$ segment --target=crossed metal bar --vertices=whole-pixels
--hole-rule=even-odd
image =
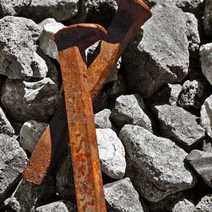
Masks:
[[[119,6],[118,11],[113,20],[111,25],[107,31],[101,26],[94,24],[79,24],[66,27],[58,32],[55,36],[55,40],[59,51],[59,57],[62,75],[64,92],[65,106],[65,111],[67,118],[68,131],[67,135],[71,153],[73,169],[78,212],[102,212],[106,211],[100,165],[97,146],[93,111],[92,106],[92,98],[97,95],[126,46],[134,37],[140,28],[151,16],[148,6],[141,0],[117,0]],[[27,167],[23,174],[25,180],[36,185],[42,184],[52,163],[52,141],[51,126],[57,125],[58,119],[60,113],[58,110],[49,125],[45,130],[32,154],[31,158]],[[93,62],[88,68],[83,60],[84,50],[89,46],[99,40],[102,40],[99,54]],[[62,154],[62,143],[66,138],[58,133],[57,136],[58,141],[56,150],[58,146],[58,159]],[[63,133],[64,129],[59,131]]]

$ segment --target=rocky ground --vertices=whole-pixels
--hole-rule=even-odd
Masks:
[[[152,18],[146,23],[133,41],[129,44],[98,98],[94,103],[97,138],[103,176],[105,197],[109,212],[212,212],[212,0],[150,0],[146,3],[152,6]],[[117,9],[117,3],[113,0],[0,0],[0,122],[0,211],[14,211],[21,212],[76,211],[76,207],[70,157],[69,153],[63,155],[57,169],[53,170],[51,180],[36,188],[24,181],[21,175],[40,136],[61,103],[60,92],[61,80],[57,49],[53,39],[54,34],[65,25],[83,22],[93,22],[108,27]],[[95,57],[98,43],[85,51],[88,63]]]

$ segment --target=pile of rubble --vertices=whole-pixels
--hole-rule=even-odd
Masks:
[[[148,4],[152,6],[152,18],[146,22],[136,37],[128,46],[94,104],[97,139],[104,183],[105,198],[107,203],[108,211],[127,212],[212,212],[212,67],[212,0],[149,0]],[[70,155],[68,150],[50,175],[48,180],[40,186],[34,187],[22,179],[21,175],[42,133],[47,126],[61,101],[60,89],[61,85],[61,79],[57,49],[53,38],[54,34],[66,25],[83,22],[101,23],[105,27],[109,26],[118,6],[114,0],[30,0],[0,1],[0,83],[1,87],[0,100],[0,210],[25,212],[34,211],[40,212],[47,211],[76,211],[74,185],[71,167]],[[97,54],[99,43],[86,50],[87,63],[91,62]]]

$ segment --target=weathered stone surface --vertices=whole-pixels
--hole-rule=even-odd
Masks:
[[[0,20],[0,74],[4,75],[11,79],[22,79],[28,77],[38,78],[42,78],[46,76],[48,69],[45,61],[38,55],[36,51],[37,49],[36,42],[39,38],[41,32],[41,28],[31,20],[24,18],[18,17],[6,16]]]
[[[184,108],[191,109],[200,109],[205,99],[205,91],[203,83],[201,81],[193,80],[194,81],[187,80],[183,85],[182,90],[179,97],[178,101],[178,105]]]
[[[211,36],[212,34],[212,4],[211,0],[206,0],[204,1],[205,3],[204,18],[204,27],[206,35]]]
[[[52,80],[48,78],[43,78],[45,79],[35,82],[30,82],[14,80],[6,80],[2,90],[1,101],[8,114],[16,121],[23,122],[30,120],[34,120],[44,122],[48,120],[55,110],[58,99],[58,89],[56,84]]]
[[[193,150],[186,158],[186,159],[189,163],[194,169],[202,178],[207,185],[211,188],[212,188],[212,153],[200,151],[198,150]]]
[[[143,25],[143,34],[138,35],[137,39],[129,45],[123,56],[123,65],[125,70],[125,74],[129,87],[140,93],[145,97],[149,97],[163,85],[167,83],[176,83],[182,81],[188,73],[189,57],[189,52],[188,50],[189,44],[187,36],[187,29],[185,19],[185,14],[179,9],[175,7],[162,6],[158,6],[152,9],[153,17]]]
[[[54,19],[47,19],[46,21],[40,24],[43,28],[43,30],[40,37],[39,41],[39,45],[43,52],[47,55],[53,59],[55,59],[59,62],[58,53],[57,47],[54,41],[54,34],[64,27],[64,25],[63,24],[58,22]]]
[[[27,157],[24,151],[20,146],[17,140],[13,137],[7,136],[9,135],[0,134],[0,165],[1,169],[0,176],[1,179],[0,184],[0,199],[4,198],[10,188],[16,183],[17,179],[19,176],[23,171],[27,164]]]
[[[125,151],[124,147],[120,140],[114,131],[110,129],[96,129],[97,141],[99,151],[99,155],[102,169],[103,172],[110,177],[115,179],[119,179],[124,177],[126,168]]]
[[[155,104],[160,105],[164,104],[177,105],[177,103],[180,93],[182,89],[182,86],[179,84],[167,84],[162,90],[158,92],[154,95],[153,95],[151,99],[150,98],[152,104],[154,105]]]
[[[186,199],[182,200],[181,200],[175,204],[172,210],[172,212],[195,212],[195,205]]]
[[[35,212],[76,212],[76,207],[75,209],[71,203],[65,203],[62,201],[58,201],[56,202],[50,203],[45,205],[39,206],[41,207],[36,208]]]
[[[185,147],[188,148],[192,147],[192,145],[196,144],[201,140],[203,139],[205,135],[205,131],[197,122],[197,117],[188,112],[182,108],[177,106],[163,105],[155,105],[153,110],[159,122],[160,132],[162,136],[172,139],[175,143],[181,144]]]
[[[195,212],[211,212],[212,210],[212,195],[210,194],[205,196],[201,199],[201,201],[196,205],[196,209]]]
[[[138,95],[122,95],[116,99],[115,106],[115,107],[112,111],[111,118],[115,125],[119,127],[120,128],[126,124],[132,124],[140,126],[145,128],[150,131],[152,131],[152,126],[151,121],[145,112],[146,109],[144,103],[143,99]]]
[[[12,15],[11,16],[17,15],[23,10],[30,4],[31,0],[11,0],[13,1],[9,0],[1,0],[0,3],[0,16]]]
[[[0,109],[0,134],[14,135],[15,133],[15,132],[12,126],[6,116],[3,110],[2,109],[1,107]]]
[[[208,97],[205,101],[201,108],[201,124],[206,130],[207,135],[211,137],[212,139],[212,95]]]
[[[212,85],[212,76],[211,72],[212,66],[212,59],[211,61],[212,53],[212,43],[207,43],[209,44],[202,45],[200,48],[200,56],[202,72],[203,74],[211,85]]]
[[[140,201],[139,198],[139,194],[138,194],[129,178],[125,178],[125,179],[120,180],[113,183],[108,184],[104,185],[104,190],[105,198],[109,206],[109,211],[124,212],[142,212],[144,211]]]
[[[111,111],[110,109],[105,109],[95,114],[95,123],[97,128],[112,128],[112,124],[110,119]]]
[[[141,127],[132,125],[125,125],[120,132],[119,136],[124,144],[126,150],[127,156],[127,160],[131,167],[131,171],[127,174],[129,174],[133,181],[135,186],[141,195],[151,202],[158,202],[166,197],[171,194],[177,193],[177,192],[189,189],[193,187],[195,183],[195,179],[190,172],[186,169],[184,164],[184,160],[187,154],[184,150],[180,148],[170,140],[165,138],[155,136],[150,132]]]
[[[78,8],[79,0],[41,0],[43,1],[37,0],[32,0],[30,5],[22,12],[24,16],[29,17],[34,20],[38,21],[42,20],[46,18],[54,18],[58,21],[63,21],[69,19],[70,19],[76,15],[78,11]]]
[[[19,142],[21,146],[24,150],[30,152],[28,153],[32,153],[43,132],[47,126],[47,124],[46,123],[42,123],[35,121],[32,120],[32,121],[25,122],[22,127],[20,131],[20,140]]]
[[[200,42],[200,38],[198,26],[198,21],[194,14],[189,13],[185,13],[185,18],[187,30],[187,37],[189,41],[189,47],[190,55],[198,57],[199,53]]]

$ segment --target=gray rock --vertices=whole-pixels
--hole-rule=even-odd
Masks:
[[[11,0],[13,1],[9,0],[0,0],[0,16],[12,15],[11,16],[17,15],[22,11],[30,4],[31,0]]]
[[[182,86],[179,84],[167,84],[165,87],[154,95],[152,96],[151,101],[152,104],[160,105],[164,104],[177,105],[177,103],[180,93],[182,89]]]
[[[198,150],[193,150],[186,158],[186,159],[189,163],[194,169],[202,178],[207,185],[211,188],[212,188],[212,153],[200,151]]]
[[[111,118],[115,125],[119,127],[120,128],[126,124],[132,124],[140,126],[145,128],[150,131],[152,131],[152,126],[151,121],[145,112],[146,109],[144,103],[143,99],[138,95],[122,95],[116,99],[115,106],[115,107],[112,111]]]
[[[109,211],[124,212],[144,212],[143,208],[139,199],[139,194],[138,194],[129,178],[127,178],[108,184],[104,185],[104,190],[105,198],[109,206]]]
[[[201,108],[201,125],[205,128],[207,135],[211,137],[212,139],[212,95],[208,97],[205,101]]]
[[[204,16],[204,29],[207,36],[211,36],[212,34],[212,4],[211,0],[205,0],[204,3],[205,3]]]
[[[24,151],[20,146],[18,142],[15,137],[11,137],[7,135],[1,134],[0,135],[0,165],[1,169],[0,176],[1,179],[0,184],[0,199],[5,198],[7,194],[7,193],[12,186],[14,186],[18,178],[25,168],[27,164],[27,157]]]
[[[195,212],[211,212],[212,210],[212,195],[210,194],[205,196],[201,199],[201,201],[196,205],[196,209]]]
[[[37,0],[31,0],[31,4],[22,12],[24,16],[29,17],[34,20],[39,21],[49,17],[54,18],[58,21],[62,21],[70,19],[76,15],[77,15],[78,11],[78,8],[79,0],[41,0],[43,1]]]
[[[189,49],[191,56],[195,56],[198,57],[199,55],[200,40],[200,36],[198,28],[198,21],[196,17],[193,14],[189,13],[185,13],[185,17],[187,29],[187,37],[189,41]]]
[[[51,203],[45,205],[39,206],[41,207],[36,208],[35,212],[76,212],[76,209],[72,206],[73,205],[69,203],[65,203],[62,201],[59,201]]]
[[[8,209],[5,211],[11,211],[9,210],[17,212],[21,212],[21,207],[19,203],[15,197],[11,197],[9,198],[8,198],[5,200],[3,204],[4,204],[4,206]]]
[[[15,132],[12,126],[6,116],[3,110],[2,109],[1,107],[0,110],[0,134],[6,134],[11,136],[15,134]]]
[[[186,199],[182,199],[184,200],[181,200],[175,204],[172,210],[172,212],[194,212],[195,210],[195,205],[188,200]]]
[[[154,112],[156,115],[159,122],[160,131],[161,135],[167,138],[171,139],[178,144],[182,144],[185,148],[190,148],[193,146],[192,145],[196,144],[203,139],[205,135],[205,131],[197,122],[197,117],[188,112],[182,108],[181,107],[166,105],[155,105],[154,108]]]
[[[155,136],[150,132],[141,127],[132,125],[125,125],[120,132],[119,136],[124,144],[126,151],[128,164],[132,167],[128,173],[133,181],[135,186],[141,195],[151,202],[158,202],[163,199],[169,195],[192,188],[195,184],[195,179],[190,172],[186,169],[184,164],[184,160],[187,154],[184,150],[180,148],[170,140],[165,138]]]
[[[25,122],[22,127],[20,131],[20,142],[19,140],[20,145],[24,150],[30,152],[28,153],[32,153],[43,132],[47,126],[47,124],[46,123],[42,123],[35,121],[32,120],[32,121]]]
[[[200,48],[200,56],[202,72],[203,74],[211,85],[212,85],[212,73],[211,75],[212,61],[211,59],[212,55],[212,43],[207,43],[209,44],[202,45]]]
[[[178,105],[184,108],[191,109],[200,109],[202,104],[203,104],[205,97],[205,91],[204,86],[202,82],[197,80],[192,80],[194,81],[187,80],[183,85],[182,90],[179,97],[178,101]]]
[[[128,84],[130,88],[142,94],[142,96],[147,97],[158,91],[161,86],[168,83],[175,83],[180,82],[185,78],[188,73],[189,57],[189,52],[188,50],[189,44],[187,36],[187,28],[185,20],[185,14],[179,9],[175,7],[159,6],[152,9],[153,17],[143,25],[143,35],[141,33],[134,42],[130,43],[123,56],[123,65]]]
[[[95,114],[95,123],[97,128],[112,128],[112,124],[110,119],[111,111],[110,109],[105,109]]]
[[[46,63],[36,52],[37,49],[36,42],[39,38],[41,32],[41,28],[31,20],[24,18],[18,17],[6,16],[0,20],[0,74],[4,75],[11,79],[21,79],[29,77],[38,78],[43,78],[47,75],[48,69]]]
[[[58,89],[56,84],[52,80],[48,78],[43,78],[45,79],[35,82],[30,82],[14,80],[6,80],[2,90],[1,101],[8,114],[12,118],[16,121],[23,122],[30,120],[34,120],[44,122],[46,122],[54,112],[58,101]]]
[[[46,22],[41,23],[40,25],[42,25],[43,29],[43,30],[40,37],[39,41],[39,45],[42,51],[47,55],[53,59],[55,59],[59,62],[58,53],[57,47],[54,41],[54,34],[56,33],[63,28],[64,28],[64,26],[63,24],[58,22],[54,19],[47,19]]]
[[[112,129],[96,129],[97,141],[99,151],[99,155],[101,164],[102,170],[105,174],[114,179],[120,179],[124,177],[126,168],[125,151],[124,147],[122,143],[116,134]]]

